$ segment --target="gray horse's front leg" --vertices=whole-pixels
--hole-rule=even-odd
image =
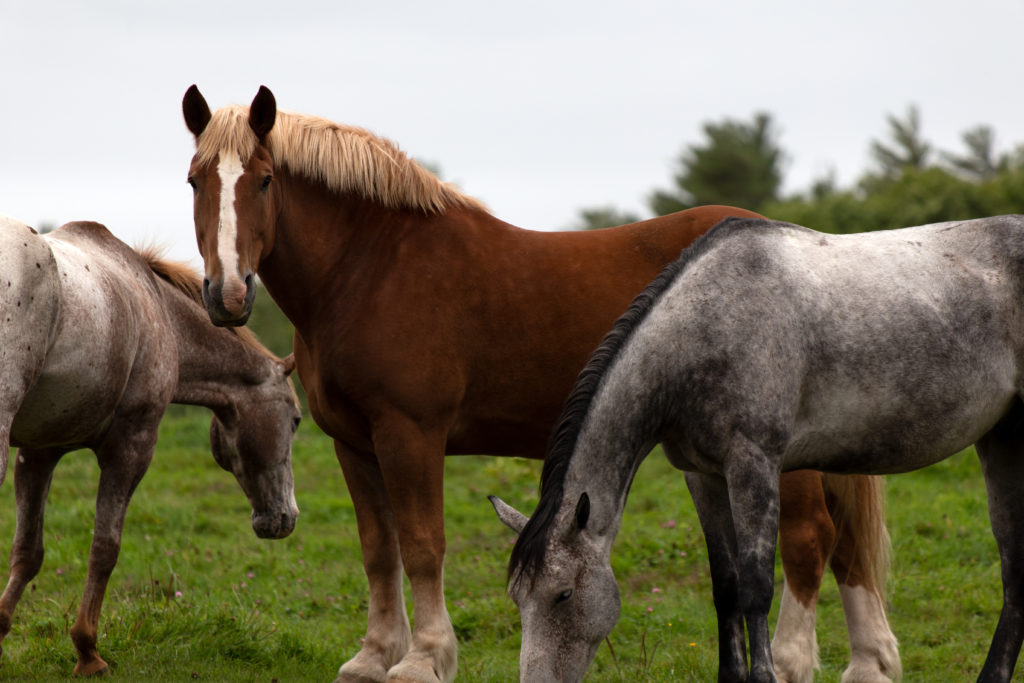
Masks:
[[[148,468],[151,461],[156,441],[156,426],[121,438],[110,436],[96,451],[101,470],[98,490],[93,539],[90,550],[88,571],[83,596],[76,619],[69,633],[78,653],[78,661],[73,672],[78,676],[86,676],[106,672],[107,664],[99,655],[97,648],[98,620],[108,581],[118,559],[125,516],[132,494]],[[117,435],[116,424],[110,433]]]
[[[739,605],[745,617],[750,648],[750,683],[773,683],[777,680],[774,670],[770,646],[768,619],[774,588],[774,565],[779,522],[779,470],[757,445],[738,434],[734,439],[724,466],[736,543],[739,574]]]
[[[18,453],[15,466],[14,483],[16,503],[16,531],[10,554],[10,575],[5,589],[0,599],[0,642],[9,633],[14,611],[26,587],[38,573],[42,565],[44,556],[43,535],[44,513],[54,469],[63,452],[43,450],[36,451],[22,448]]]
[[[687,471],[685,476],[707,543],[714,601],[718,621],[719,663],[718,680],[723,683],[746,680],[748,673],[743,613],[740,608],[739,593],[739,577],[736,554],[736,542],[727,489],[722,478]]]

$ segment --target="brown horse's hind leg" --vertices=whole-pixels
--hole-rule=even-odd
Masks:
[[[93,539],[90,550],[88,571],[83,596],[76,619],[69,633],[78,653],[78,661],[74,670],[76,676],[85,676],[106,673],[108,665],[99,655],[97,648],[98,620],[108,581],[118,559],[126,510],[133,492],[148,468],[156,441],[156,423],[151,429],[138,432],[130,437],[114,438],[95,449],[101,470],[98,490]],[[118,425],[113,424],[111,434],[118,434]]]
[[[356,511],[364,568],[370,588],[367,629],[363,646],[359,653],[340,668],[336,683],[378,683],[385,680],[389,669],[403,658],[410,646],[411,632],[403,597],[401,561],[393,511],[389,503],[379,465],[374,456],[356,453],[336,440],[335,449]]]
[[[883,478],[860,475],[848,476],[825,475],[824,482],[827,503],[837,530],[836,546],[829,563],[837,582],[847,622],[851,653],[851,663],[842,676],[842,683],[887,683],[892,679],[899,680],[902,673],[896,638],[890,630],[885,611],[884,586],[889,560],[890,542],[884,519]]]
[[[15,536],[10,555],[10,574],[7,585],[0,599],[0,641],[10,632],[13,613],[26,587],[39,572],[44,558],[43,533],[44,511],[54,468],[61,456],[60,452],[21,449],[16,460],[14,483],[17,511],[17,522]],[[6,439],[2,445],[6,449]]]
[[[772,646],[774,668],[781,683],[810,683],[818,664],[818,653],[815,629],[818,594],[827,559],[835,538],[835,530],[827,509],[820,473],[806,470],[783,474],[780,481],[780,549],[785,577],[780,609]]]

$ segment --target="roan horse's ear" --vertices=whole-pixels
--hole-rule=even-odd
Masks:
[[[183,112],[186,124],[188,128],[197,139],[205,129],[211,118],[211,113],[207,103],[194,83],[186,92],[182,104]]]
[[[500,499],[496,496],[492,495],[488,497],[499,519],[508,527],[518,534],[521,532],[528,520],[527,516],[523,514]]]
[[[259,140],[260,144],[264,144],[267,136],[273,127],[276,117],[276,99],[269,89],[261,85],[250,106],[249,115],[249,124]]]
[[[296,367],[296,362],[294,352],[281,360],[284,371],[286,377],[291,375],[294,371]]]

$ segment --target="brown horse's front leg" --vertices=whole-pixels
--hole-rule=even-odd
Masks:
[[[374,445],[395,519],[404,570],[409,579],[414,607],[414,626],[411,649],[388,673],[388,681],[447,682],[454,679],[457,665],[457,641],[445,604],[443,588],[443,564],[446,547],[443,510],[444,449],[448,427],[442,426],[429,430],[402,415],[391,415],[375,429]]]
[[[17,523],[15,536],[10,555],[10,576],[6,587],[0,599],[0,640],[7,636],[11,628],[13,613],[25,588],[40,570],[44,557],[43,534],[44,511],[54,468],[63,453],[50,451],[34,451],[24,448],[19,450],[15,466],[15,479],[14,483],[17,512]],[[7,447],[4,439],[3,448]]]
[[[367,630],[363,646],[359,653],[340,668],[336,683],[379,683],[386,680],[388,670],[403,658],[410,647],[411,631],[403,597],[401,560],[395,520],[378,462],[374,455],[359,453],[335,440],[335,448],[355,509],[365,571],[370,589]]]
[[[825,566],[835,538],[835,530],[827,508],[822,483],[822,476],[819,472],[801,470],[782,474],[780,481],[780,550],[785,576],[785,581],[775,634],[772,642],[773,662],[780,683],[809,683],[818,664],[818,651],[815,630],[817,600]]]
[[[107,672],[108,665],[99,655],[97,648],[98,620],[108,581],[118,559],[126,510],[133,492],[148,468],[156,441],[156,425],[153,429],[116,442],[106,442],[96,451],[101,470],[97,499],[93,539],[90,550],[88,571],[83,596],[76,619],[70,631],[70,636],[78,652],[78,661],[74,670],[75,675],[88,676]],[[116,424],[110,433],[117,434]]]

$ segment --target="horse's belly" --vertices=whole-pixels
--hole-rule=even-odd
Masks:
[[[86,372],[78,371],[73,373],[44,373],[24,398],[12,424],[12,445],[30,447],[82,446],[91,442],[105,431],[117,407],[127,376],[112,386],[110,376],[91,375]]]
[[[954,411],[937,416],[912,412],[901,414],[897,411],[878,411],[860,416],[855,410],[844,415],[844,419],[822,420],[798,425],[784,456],[783,469],[788,471],[807,468],[839,473],[885,474],[916,470],[943,460],[970,446],[990,430],[1007,414],[1015,399],[1015,393],[995,393],[980,401],[965,401]]]

